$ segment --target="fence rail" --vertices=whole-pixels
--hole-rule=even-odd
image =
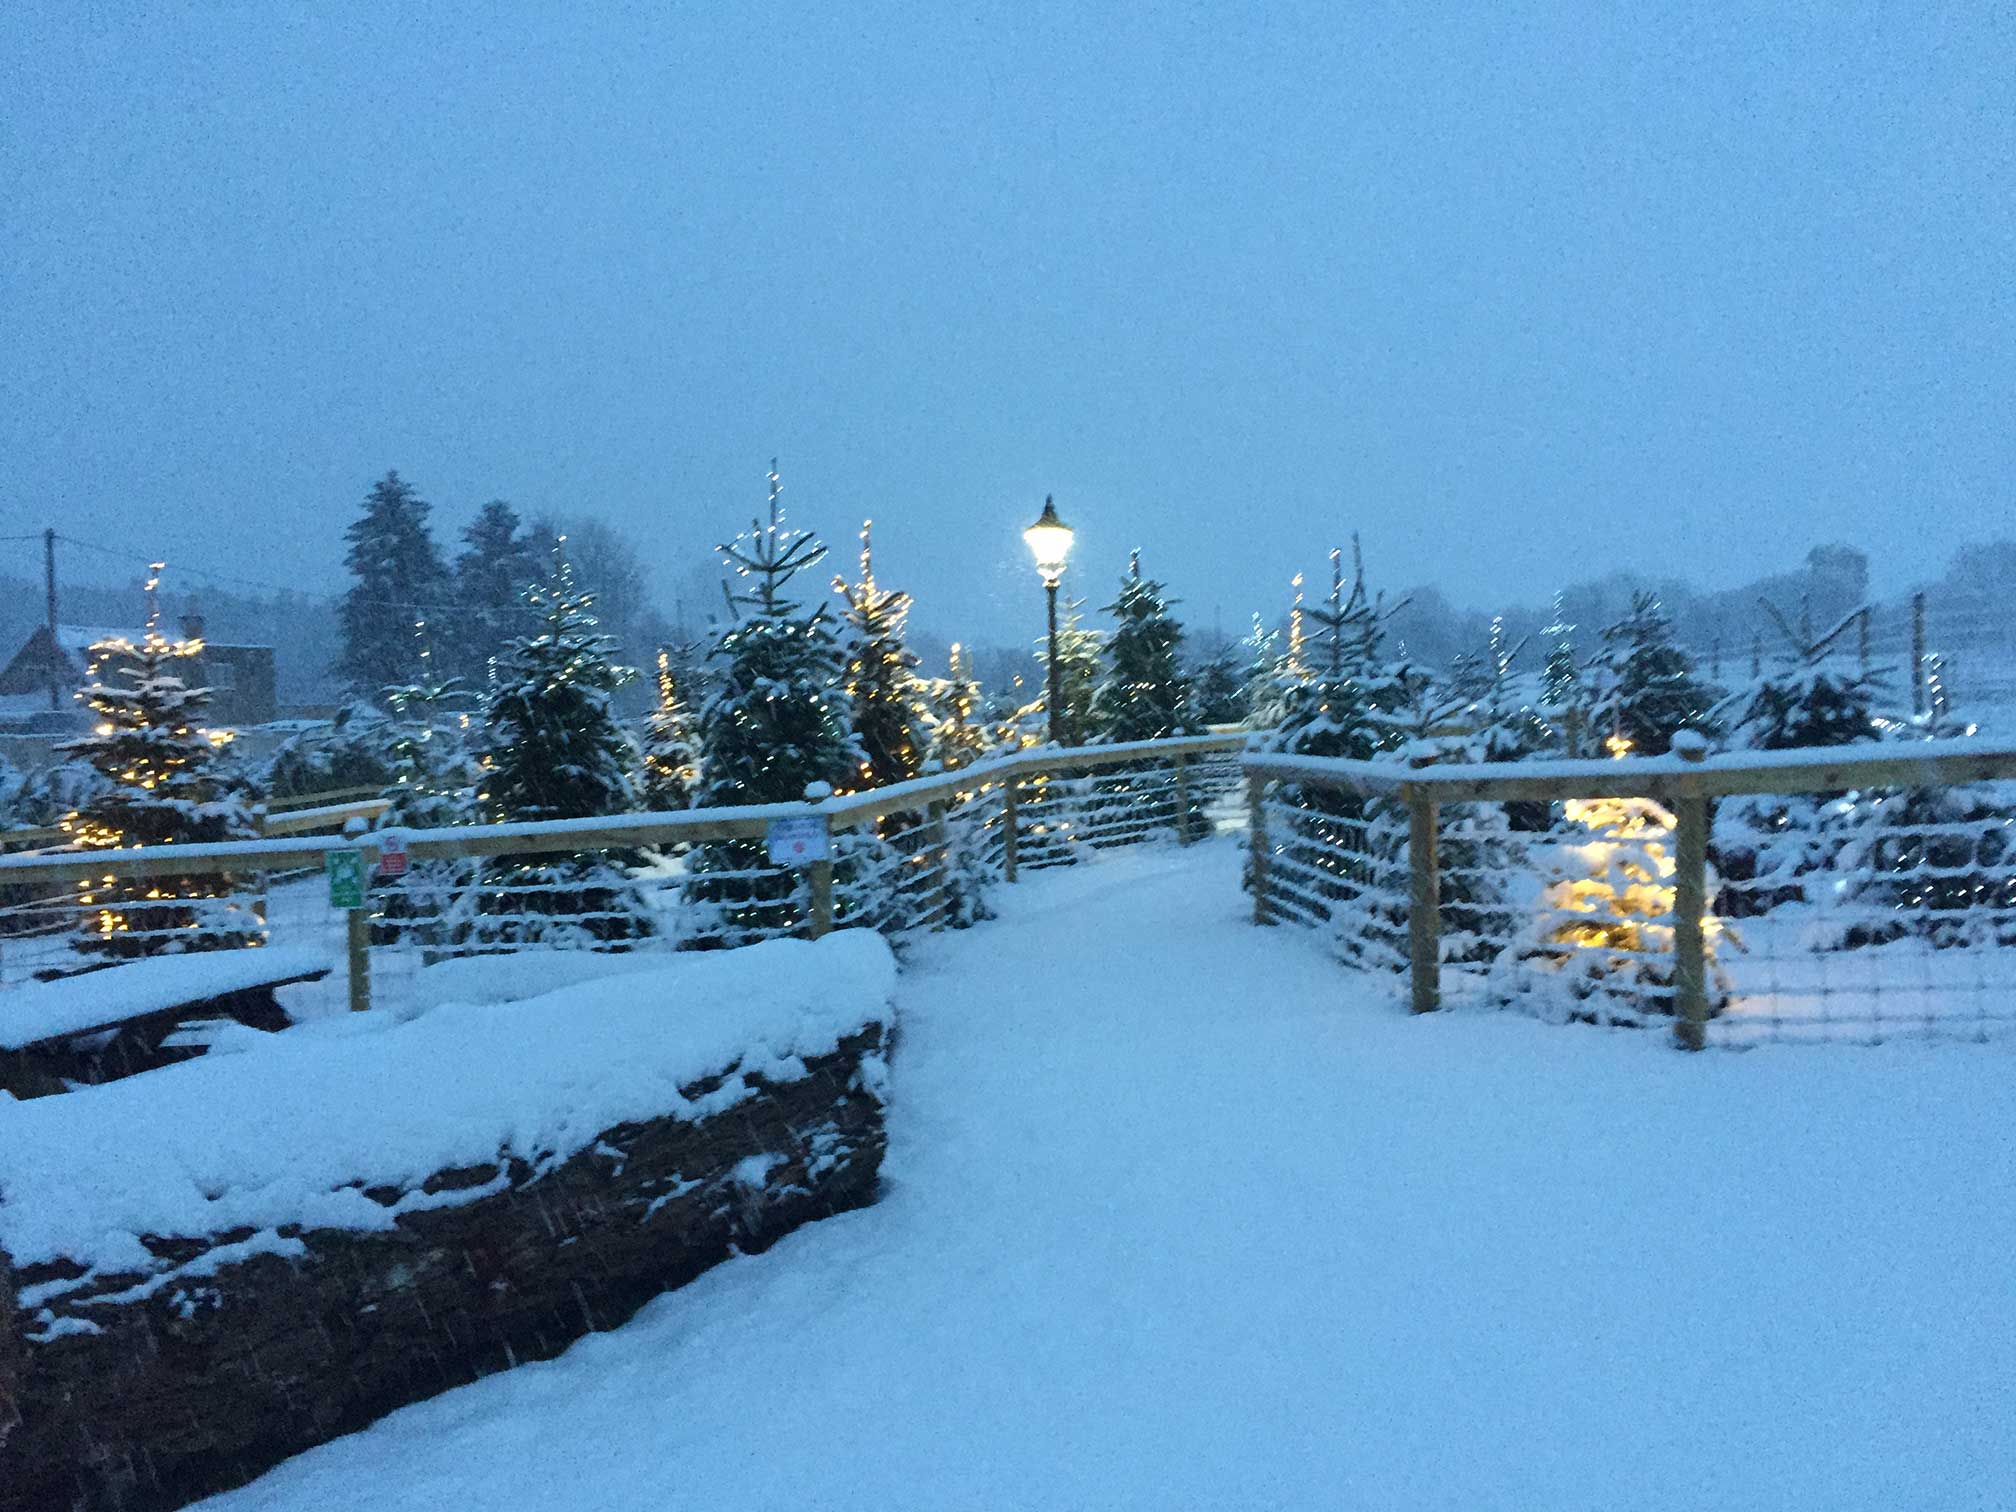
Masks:
[[[1887,1038],[1902,1034],[1979,1038],[2016,1022],[2016,746],[1965,740],[1713,756],[1424,767],[1249,753],[1244,757],[1255,921],[1317,928],[1351,964],[1406,973],[1412,1008],[1427,1012],[1449,997],[1598,1022],[1669,1022],[1683,1047],[1770,1039]]]
[[[340,922],[323,904],[319,871],[332,851],[358,849],[368,871],[379,861],[378,835],[283,834],[252,841],[0,857],[0,983],[62,973],[177,931],[191,939],[211,929],[232,945],[339,930],[351,967],[353,1007],[368,1003],[372,953],[405,965],[547,945],[605,950],[726,945],[853,924],[896,932],[967,922],[984,914],[986,889],[1027,869],[1066,863],[1093,849],[1164,835],[1196,839],[1236,788],[1239,733],[1067,749],[1042,747],[880,789],[812,801],[540,822],[401,831],[410,870],[399,883],[372,888],[370,906]],[[774,820],[811,818],[827,833],[831,856],[800,870],[771,863],[762,844]],[[285,820],[302,828],[383,814],[375,800],[297,810]]]

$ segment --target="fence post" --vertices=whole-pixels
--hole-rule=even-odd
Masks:
[[[1419,1014],[1436,1010],[1439,1005],[1439,919],[1440,893],[1437,848],[1437,803],[1422,790],[1408,790],[1410,887],[1409,932],[1412,1012]]]
[[[1673,942],[1674,962],[1675,1034],[1678,1045],[1687,1050],[1703,1049],[1707,1016],[1705,927],[1708,800],[1703,794],[1691,793],[1678,797],[1674,806],[1676,815]]]
[[[358,815],[344,821],[342,833],[347,842],[357,847],[361,861],[363,906],[346,910],[346,961],[349,1011],[355,1012],[369,1011],[370,1006],[370,966],[369,957],[371,910],[369,906],[370,888],[377,861],[377,850],[362,843],[370,824]]]
[[[1018,848],[1018,802],[1019,780],[1012,774],[1004,778],[1002,815],[1003,835],[1003,873],[1005,881],[1012,884],[1018,880],[1019,853]]]
[[[351,1012],[362,1012],[370,1009],[370,972],[369,961],[370,913],[368,907],[346,910],[348,991],[348,1005]]]
[[[812,862],[807,868],[807,878],[810,895],[808,926],[809,937],[816,940],[831,932],[834,920],[834,868],[832,858],[833,831],[830,816],[818,807],[822,800],[832,795],[832,786],[822,781],[814,781],[805,787],[805,798],[811,804],[826,833],[825,854]]]
[[[1911,657],[1910,678],[1911,710],[1914,715],[1923,715],[1926,711],[1926,595],[1922,592],[1913,593],[1911,611]]]
[[[1190,830],[1188,760],[1186,756],[1178,754],[1173,760],[1177,839],[1182,846],[1191,843],[1192,837]]]
[[[1257,925],[1269,924],[1267,906],[1268,864],[1270,849],[1265,820],[1264,802],[1267,779],[1263,774],[1251,774],[1247,780],[1247,798],[1249,814],[1249,842],[1248,851],[1253,900],[1253,922]]]
[[[942,799],[934,799],[928,804],[927,833],[930,844],[936,855],[936,868],[941,898],[935,910],[950,918],[952,911],[951,847],[946,804]]]

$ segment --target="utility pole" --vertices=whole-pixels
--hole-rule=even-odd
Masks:
[[[47,527],[44,532],[45,564],[45,594],[48,686],[49,706],[52,712],[60,710],[59,672],[61,652],[57,636],[58,610],[55,559],[55,530]]]

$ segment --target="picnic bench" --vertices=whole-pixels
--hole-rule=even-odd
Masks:
[[[186,1032],[201,1024],[228,1022],[271,1033],[291,1022],[274,995],[278,987],[325,977],[333,963],[315,950],[257,947],[167,956],[101,967],[0,992],[0,1089],[22,1099],[66,1091],[75,1085],[103,1083],[203,1054],[208,1047],[203,1035]]]

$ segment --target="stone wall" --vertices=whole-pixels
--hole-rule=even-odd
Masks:
[[[287,1456],[362,1426],[391,1410],[527,1360],[551,1357],[588,1332],[618,1326],[647,1300],[694,1277],[734,1251],[760,1250],[800,1223],[871,1201],[884,1148],[879,1066],[885,1030],[872,1026],[807,1065],[803,1079],[758,1084],[755,1095],[696,1123],[669,1118],[617,1126],[572,1159],[539,1173],[521,1161],[437,1173],[420,1188],[444,1204],[400,1213],[388,1233],[296,1228],[147,1242],[162,1270],[79,1281],[79,1267],[61,1262],[14,1269],[0,1252],[0,1432],[0,1509],[46,1512],[157,1512],[248,1481]],[[377,1187],[366,1194],[389,1208],[413,1193]],[[713,1090],[719,1078],[682,1089],[690,1099]]]

